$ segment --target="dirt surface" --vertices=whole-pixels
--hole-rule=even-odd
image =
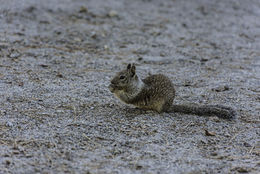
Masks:
[[[178,173],[260,173],[260,19],[260,0],[166,0],[162,1],[150,0],[46,0],[42,1],[28,0],[0,0],[0,154],[0,173]],[[237,116],[232,122],[214,117],[204,117],[182,114],[145,112],[119,102],[109,91],[107,87],[112,76],[129,62],[136,62],[137,70],[141,77],[156,73],[163,73],[170,77],[176,86],[177,94],[175,103],[222,104],[237,109]]]

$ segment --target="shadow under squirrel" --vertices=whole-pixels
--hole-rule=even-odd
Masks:
[[[109,90],[117,97],[122,101],[128,104],[131,104],[141,109],[149,110],[153,110],[159,112],[178,112],[188,114],[194,114],[202,116],[217,116],[221,118],[229,119],[233,118],[236,114],[232,108],[224,106],[218,105],[203,105],[199,106],[189,105],[173,105],[173,101],[175,96],[175,89],[173,84],[167,76],[160,74],[151,75],[143,79],[139,78],[136,73],[136,69],[135,65],[128,64],[126,69],[119,72],[113,77],[109,86]]]

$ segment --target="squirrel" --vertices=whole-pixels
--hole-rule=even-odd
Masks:
[[[157,111],[158,113],[167,112],[177,112],[187,114],[193,114],[201,116],[215,116],[226,119],[231,119],[235,117],[236,113],[232,108],[220,105],[203,105],[199,106],[195,105],[174,105],[173,102],[175,95],[175,89],[173,84],[169,78],[165,75],[161,74],[150,75],[144,79],[140,79],[136,73],[136,68],[134,64],[128,64],[126,68],[118,73],[113,77],[109,86],[109,90],[113,93],[122,101],[127,104],[131,104],[141,109]]]

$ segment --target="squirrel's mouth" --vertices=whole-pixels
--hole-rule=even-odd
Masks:
[[[122,90],[122,87],[115,85],[111,83],[108,88],[109,88],[109,90],[113,93],[115,93],[116,90]]]
[[[116,91],[116,86],[112,84],[110,84],[109,87],[108,87],[111,92],[114,93],[115,89]]]

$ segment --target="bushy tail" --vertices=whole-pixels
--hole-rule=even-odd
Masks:
[[[170,110],[172,112],[176,112],[188,114],[193,114],[201,116],[216,116],[220,118],[229,119],[231,119],[235,117],[236,113],[232,108],[224,106],[218,105],[204,105],[200,106],[192,105],[173,105]]]

